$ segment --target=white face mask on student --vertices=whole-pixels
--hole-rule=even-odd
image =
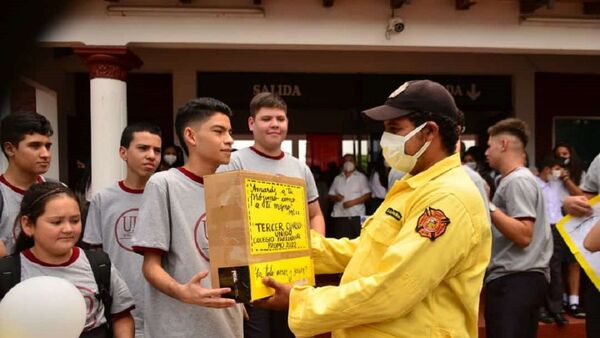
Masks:
[[[169,165],[173,165],[176,161],[178,156],[170,154],[165,154],[163,157],[164,161]]]
[[[466,162],[465,165],[471,169],[473,170],[477,170],[477,163],[475,162]]]
[[[355,170],[355,164],[352,162],[344,162],[343,167],[343,171],[346,172],[351,172]]]
[[[561,170],[557,169],[553,169],[551,172],[551,177],[555,180],[559,180],[561,176],[562,173]]]
[[[427,149],[431,142],[427,141],[414,155],[409,155],[405,153],[405,145],[408,140],[420,131],[427,125],[424,123],[405,136],[398,135],[386,132],[383,133],[380,143],[385,160],[390,164],[391,168],[404,173],[410,173],[414,167],[418,159]]]

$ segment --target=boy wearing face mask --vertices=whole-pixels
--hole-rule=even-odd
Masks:
[[[536,180],[542,192],[551,229],[554,246],[552,256],[550,260],[550,282],[548,291],[545,298],[545,303],[540,312],[540,321],[547,323],[555,323],[560,326],[565,325],[569,321],[561,314],[562,302],[562,296],[564,289],[562,278],[562,263],[566,255],[570,255],[569,250],[556,228],[556,224],[561,220],[563,216],[561,208],[564,198],[570,194],[565,187],[561,178],[565,172],[562,159],[549,155],[548,154],[538,166],[539,175]]]
[[[365,204],[371,197],[371,190],[369,186],[367,177],[356,169],[355,158],[353,154],[345,154],[343,157],[342,172],[335,178],[329,191],[329,199],[335,203],[332,210],[331,217],[343,217],[362,216],[366,215],[366,209]]]
[[[289,286],[265,278],[264,283],[276,290],[275,296],[258,303],[274,309],[290,308],[288,320],[293,332],[298,336],[311,336],[325,332],[332,332],[334,337],[367,337],[374,338],[397,337],[477,337],[479,298],[486,267],[490,259],[491,242],[490,227],[485,206],[477,189],[461,167],[460,158],[455,152],[458,135],[458,110],[450,93],[440,84],[426,80],[407,82],[391,94],[385,104],[363,112],[369,117],[383,122],[386,131],[382,137],[381,144],[385,158],[392,168],[407,174],[390,188],[381,206],[363,225],[360,237],[354,240],[325,238],[312,233],[312,254],[315,264],[315,273],[343,273],[339,286],[314,287],[308,286]]]
[[[146,283],[141,272],[142,268],[143,257],[133,252],[131,240],[135,232],[138,210],[142,202],[142,195],[147,182],[158,166],[161,158],[161,129],[154,124],[142,122],[127,126],[122,133],[120,143],[119,154],[127,166],[127,173],[124,179],[105,188],[93,196],[89,209],[83,237],[83,241],[93,248],[101,249],[108,253],[114,265],[121,273],[134,298],[136,307],[132,312],[135,322],[136,337],[143,337],[143,290]]]

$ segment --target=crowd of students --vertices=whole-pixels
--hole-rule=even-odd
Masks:
[[[127,167],[126,176],[92,196],[83,228],[80,199],[61,182],[47,182],[42,175],[50,168],[52,127],[45,117],[33,112],[13,113],[2,119],[0,141],[9,166],[0,179],[0,256],[20,257],[21,280],[42,275],[59,276],[72,282],[84,294],[88,309],[83,337],[295,337],[291,331],[311,334],[331,330],[342,336],[379,335],[401,336],[399,332],[421,332],[409,324],[435,322],[437,333],[454,331],[457,337],[473,336],[480,288],[485,285],[485,316],[487,337],[535,337],[539,319],[564,325],[563,300],[570,315],[598,319],[598,291],[588,282],[585,314],[579,299],[580,269],[554,226],[565,212],[583,216],[592,212],[587,200],[600,191],[600,154],[584,174],[575,152],[568,144],[560,144],[539,164],[537,178],[525,165],[529,133],[525,124],[516,118],[501,121],[489,128],[488,148],[484,155],[492,171],[487,171],[479,151],[462,152],[463,171],[455,151],[464,117],[444,88],[432,82],[418,81],[402,85],[379,110],[365,111],[366,116],[384,122],[386,130],[381,142],[383,149],[368,177],[357,170],[354,155],[344,155],[341,171],[326,190],[334,218],[373,215],[362,228],[366,235],[361,241],[324,239],[326,222],[319,199],[323,193],[308,166],[280,149],[288,130],[287,106],[281,98],[270,93],[260,93],[251,100],[248,126],[254,137],[254,146],[233,152],[229,106],[213,98],[192,99],[176,112],[175,128],[183,153],[174,144],[163,148],[160,128],[150,123],[129,124],[122,133],[119,154]],[[231,289],[210,287],[209,254],[203,184],[204,175],[241,168],[305,179],[309,221],[315,250],[335,263],[316,263],[317,271],[344,273],[340,287],[292,290],[272,281],[265,281],[278,292],[260,307],[239,305],[224,296]],[[109,282],[110,302],[98,297],[104,287],[95,277],[94,252],[107,252],[111,262]],[[408,102],[439,111],[439,115],[409,112],[404,106]],[[593,230],[585,245],[597,250],[598,237]],[[588,326],[588,338],[599,334],[593,323]],[[562,282],[562,265],[568,268],[566,283]],[[450,302],[442,309],[427,302]],[[395,223],[412,221],[410,230]]]

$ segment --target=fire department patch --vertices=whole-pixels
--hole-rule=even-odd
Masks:
[[[433,241],[444,234],[448,225],[451,223],[450,219],[446,216],[442,210],[432,208],[428,207],[418,219],[417,224],[415,230],[419,235],[423,237],[428,238]]]

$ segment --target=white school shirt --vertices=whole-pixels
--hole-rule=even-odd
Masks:
[[[371,192],[366,176],[355,169],[350,176],[346,177],[343,172],[336,176],[329,191],[329,195],[336,195],[338,194],[344,196],[344,200],[335,203],[332,211],[331,216],[336,217],[363,216],[366,214],[365,203],[356,205],[349,208],[343,208],[343,202],[355,199]]]

